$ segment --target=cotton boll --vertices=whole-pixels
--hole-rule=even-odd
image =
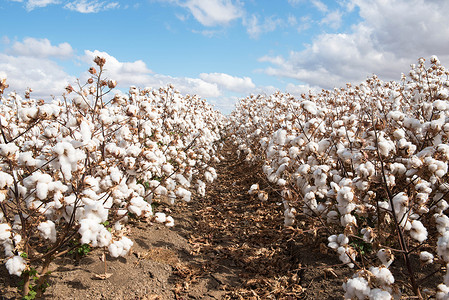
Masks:
[[[10,143],[6,144],[0,144],[0,155],[7,157],[15,156],[18,153],[19,149],[14,143]]]
[[[119,241],[115,241],[109,245],[108,249],[112,257],[123,257],[127,255],[133,244],[133,243],[130,239],[126,237],[122,237]]]
[[[389,300],[393,299],[393,297],[390,293],[390,292],[377,288],[373,289],[372,288],[369,294],[369,299],[372,300]]]
[[[155,221],[159,223],[165,223],[167,219],[166,214],[161,212],[157,212],[156,214],[155,212]]]
[[[4,223],[1,223],[0,226],[0,242],[3,242],[10,238],[11,234],[11,228],[8,224]]]
[[[343,283],[343,288],[345,292],[345,296],[344,294],[345,299],[366,299],[366,297],[368,297],[370,293],[370,289],[368,281],[365,278],[361,277],[354,277],[356,278],[349,279],[347,282]]]
[[[168,227],[173,227],[174,225],[174,220],[171,216],[167,216],[165,225]]]
[[[411,223],[411,227],[410,232],[411,237],[421,243],[425,240],[427,239],[427,230],[421,222],[417,220],[413,220]]]
[[[278,179],[276,183],[277,183],[277,185],[281,186],[281,187],[286,185],[287,183],[288,182],[284,179],[280,178],[281,179]]]
[[[257,193],[259,189],[259,185],[257,184],[253,184],[252,186],[251,184],[250,190],[247,192],[251,195]]]
[[[14,181],[12,176],[7,173],[0,171],[0,189],[4,189],[12,185]]]
[[[435,214],[434,216],[436,223],[436,227],[439,233],[443,235],[445,232],[449,231],[449,217],[448,217],[444,214],[440,213],[442,214]]]
[[[373,240],[375,235],[372,228],[368,227],[361,229],[361,234],[363,234],[363,240],[368,243],[371,243]]]
[[[377,252],[377,256],[382,263],[386,268],[388,268],[394,260],[394,256],[390,249],[381,249]]]
[[[336,250],[337,249],[341,246],[344,246],[348,244],[349,242],[349,238],[343,234],[339,234],[337,237],[337,235],[333,235],[329,237],[328,238],[329,244],[327,245],[331,248]]]
[[[304,110],[313,115],[316,115],[317,113],[317,108],[315,103],[311,101],[306,100],[306,101],[301,102],[301,106]]]
[[[178,187],[175,193],[177,197],[178,197],[187,202],[190,202],[191,198],[191,192],[181,187]]]
[[[449,231],[447,231],[440,237],[439,238],[437,244],[437,251],[438,255],[442,257],[445,262],[449,262]]]
[[[269,196],[267,192],[264,191],[260,191],[258,194],[258,198],[262,201],[267,201]]]
[[[163,186],[161,185],[157,187],[154,191],[155,194],[158,195],[167,195],[168,193],[167,189]]]
[[[439,284],[437,288],[436,299],[441,300],[448,300],[449,298],[449,287],[447,285],[443,284]]]
[[[388,268],[384,267],[371,267],[369,270],[376,278],[377,283],[381,286],[384,287],[388,286],[394,283],[394,278],[392,274]]]
[[[50,220],[45,221],[47,222],[43,222],[39,224],[37,228],[40,232],[42,237],[49,240],[54,243],[57,239],[56,232],[55,223]]]
[[[339,256],[340,261],[344,262],[343,263],[348,265],[348,267],[353,268],[354,266],[354,264],[352,262],[353,259],[355,262],[356,256],[356,252],[351,248],[347,246],[339,246],[341,247],[337,248],[337,253]]]
[[[290,226],[294,224],[295,220],[295,215],[296,211],[295,208],[287,208],[284,212],[284,225],[286,226]]]
[[[340,221],[342,226],[345,227],[350,224],[352,224],[357,225],[357,221],[355,217],[356,216],[354,216],[350,214],[345,214],[341,216]]]
[[[420,259],[423,264],[429,264],[433,263],[434,255],[429,252],[425,251],[421,251],[420,254]]]
[[[337,224],[339,221],[339,215],[337,211],[329,211],[327,215],[327,222],[331,224]]]
[[[26,262],[22,256],[16,255],[6,261],[5,265],[9,273],[9,274],[19,276],[21,276],[22,272],[25,270],[26,266]]]

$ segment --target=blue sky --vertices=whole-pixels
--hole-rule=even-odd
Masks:
[[[223,112],[228,113],[238,99],[253,93],[271,93],[277,90],[290,92],[295,95],[312,90],[342,86],[347,82],[357,83],[375,73],[385,80],[398,80],[420,56],[428,58],[435,53],[444,64],[449,61],[449,0],[341,0],[335,1],[313,0],[131,0],[0,0],[0,77],[6,77],[11,89],[21,93],[28,87],[33,88],[35,97],[49,99],[50,95],[61,96],[64,87],[78,78],[84,79],[94,56],[101,55],[107,58],[108,77],[118,80],[120,89],[126,91],[130,85],[157,88],[171,83],[183,93],[197,94],[207,99]]]

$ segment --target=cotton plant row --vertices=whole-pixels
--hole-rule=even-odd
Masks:
[[[96,66],[89,69],[90,76],[86,84],[77,83],[76,87],[68,86],[62,99],[56,99],[49,103],[31,98],[29,89],[23,98],[14,92],[1,98],[0,115],[0,243],[3,247],[5,264],[10,274],[25,276],[26,286],[31,269],[41,264],[44,268],[40,275],[45,275],[51,260],[71,250],[66,246],[73,242],[107,249],[112,257],[126,256],[133,243],[126,235],[129,228],[127,224],[130,218],[144,218],[170,226],[174,225],[174,219],[162,212],[153,212],[151,203],[157,198],[164,198],[173,203],[177,198],[187,202],[192,199],[191,190],[196,189],[200,195],[204,195],[206,183],[213,181],[217,175],[210,162],[218,160],[216,150],[224,117],[198,96],[183,96],[171,86],[158,89],[139,89],[131,86],[128,94],[119,93],[107,99],[107,95],[116,85],[116,81],[103,79],[106,63],[105,59],[98,57],[94,60]],[[2,93],[7,83],[2,80]],[[25,286],[24,295],[30,288]]]
[[[419,297],[434,296],[439,299],[449,299],[449,275],[446,271],[449,260],[449,219],[446,214],[449,186],[447,179],[449,152],[449,72],[433,55],[428,65],[422,57],[416,65],[412,65],[408,76],[403,74],[399,82],[383,82],[374,76],[359,85],[307,95],[297,98],[279,92],[269,96],[251,96],[241,100],[231,117],[231,132],[240,154],[249,162],[262,161],[264,177],[283,195],[286,226],[293,226],[297,218],[306,216],[327,229],[329,248],[333,249],[343,263],[356,270],[353,276],[343,286],[347,299],[388,299],[400,297],[401,292],[412,293]],[[428,274],[417,276],[414,266],[416,260],[440,270],[435,274],[445,274],[436,290],[423,289],[419,280]],[[401,291],[395,281],[395,269],[404,266],[409,280],[407,291]],[[253,185],[249,192],[267,200],[258,185]]]

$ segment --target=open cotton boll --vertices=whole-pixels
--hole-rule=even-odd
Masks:
[[[191,192],[181,187],[178,187],[175,192],[178,197],[187,202],[189,202],[191,199]]]
[[[2,242],[10,238],[11,234],[11,227],[8,225],[10,224],[2,223],[0,225],[0,242]]]
[[[286,226],[290,226],[294,224],[295,220],[295,215],[296,211],[295,208],[287,208],[284,212],[284,225]]]
[[[14,181],[12,176],[7,173],[0,171],[0,188],[3,189],[8,187],[12,185]]]
[[[354,263],[351,262],[356,260],[356,252],[351,248],[347,246],[341,246],[337,248],[337,253],[339,256],[340,261],[344,262],[343,263],[348,265],[348,267],[353,268],[354,268]]]
[[[369,296],[370,292],[370,289],[368,281],[365,278],[361,277],[356,277],[348,280],[347,282],[343,283],[343,288],[345,292],[345,296],[344,294],[345,299],[365,299]]]
[[[449,298],[449,287],[447,285],[443,284],[439,284],[437,288],[436,299],[441,300],[448,300]]]
[[[428,236],[427,230],[422,223],[418,220],[414,220],[411,222],[411,226],[410,233],[411,237],[421,243],[425,240],[427,239],[427,234]]]
[[[7,157],[17,154],[19,150],[19,146],[18,148],[14,143],[9,143],[7,144],[0,144],[0,155]]]
[[[26,266],[26,262],[22,256],[16,255],[6,261],[5,265],[9,273],[9,274],[19,276],[21,276],[22,272],[25,270]]]
[[[122,237],[121,239],[110,244],[108,248],[109,252],[112,257],[123,257],[127,255],[133,244],[133,243],[130,239],[126,237]]]
[[[317,108],[315,103],[311,101],[307,100],[301,102],[301,107],[306,111],[313,115],[316,115],[317,113]]]
[[[174,225],[174,221],[173,217],[169,216],[167,216],[165,226],[169,227],[173,227]]]
[[[384,267],[372,267],[368,270],[376,277],[377,282],[380,286],[385,287],[394,283],[394,278],[392,274],[388,268]]]
[[[257,193],[259,190],[259,185],[257,184],[253,184],[252,186],[251,184],[250,190],[247,192],[251,195]]]
[[[393,297],[390,293],[390,292],[377,288],[370,290],[369,297],[370,300],[389,300],[393,299]]]
[[[329,243],[328,244],[329,247],[336,250],[337,249],[341,246],[344,246],[348,244],[350,239],[343,234],[339,234],[338,236],[336,235],[332,235],[329,237],[328,238]]]
[[[198,194],[204,197],[206,194],[206,185],[203,181],[199,180],[197,180],[197,184],[196,185]],[[173,190],[176,188],[174,187],[172,190]]]
[[[445,232],[449,231],[449,217],[448,217],[444,214],[440,213],[442,214],[435,214],[434,216],[436,223],[436,225],[437,229],[440,234],[444,234]]]
[[[449,231],[447,231],[440,237],[439,238],[437,244],[437,254],[441,257],[442,257],[445,262],[449,262]]]
[[[427,251],[421,251],[420,255],[420,259],[423,264],[429,264],[433,263],[434,255]]]
[[[263,191],[260,191],[258,194],[258,196],[259,200],[263,201],[267,201],[269,196],[267,192]]]
[[[56,229],[55,227],[55,223],[50,220],[45,221],[47,222],[42,222],[38,225],[37,229],[39,230],[42,237],[49,240],[54,243],[57,239]]]
[[[386,268],[388,268],[394,260],[394,256],[391,250],[389,249],[381,249],[377,252],[377,256],[382,263]]]
[[[154,214],[155,218],[155,221],[159,223],[165,223],[167,219],[166,214],[161,212],[158,212]]]

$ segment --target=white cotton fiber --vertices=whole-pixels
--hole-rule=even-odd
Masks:
[[[8,187],[8,186],[12,185],[14,181],[12,176],[7,173],[0,171],[0,189],[3,189]]]
[[[155,221],[159,223],[165,223],[167,219],[166,214],[161,212],[157,212],[156,214],[155,212]]]
[[[48,221],[40,223],[37,228],[40,232],[43,238],[48,239],[52,242],[56,242],[57,238],[55,226],[55,223],[50,220],[48,220]]]
[[[21,276],[22,272],[24,271],[26,267],[26,263],[23,257],[16,255],[6,261],[5,265],[9,273],[9,274],[19,276]]]
[[[169,216],[166,218],[166,223],[164,224],[168,227],[173,227],[174,225],[174,221],[173,217]]]
[[[109,251],[111,256],[116,258],[120,256],[123,257],[127,255],[133,244],[133,243],[130,239],[126,237],[122,237],[121,239],[110,244],[108,248]]]
[[[11,234],[11,228],[8,224],[4,223],[1,223],[0,226],[0,242],[2,242],[10,238]]]
[[[425,240],[427,239],[427,234],[428,236],[427,230],[422,223],[418,220],[414,220],[411,222],[411,226],[410,233],[411,237],[421,243]]]

